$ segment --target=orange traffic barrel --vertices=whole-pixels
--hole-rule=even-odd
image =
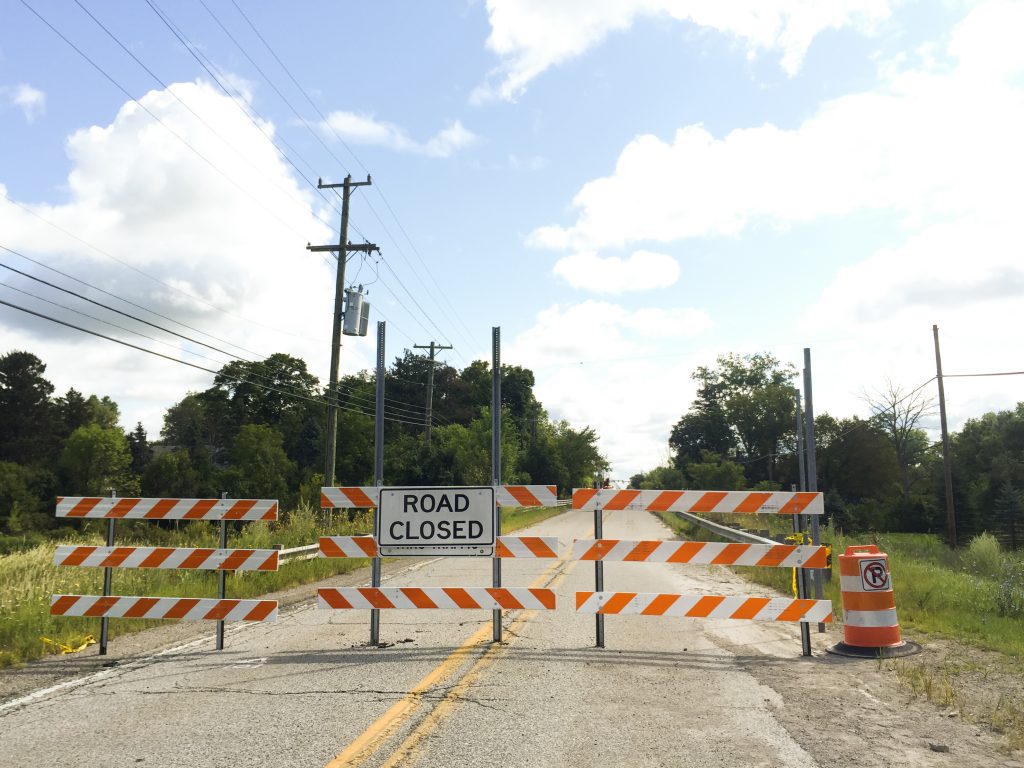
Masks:
[[[831,653],[847,656],[873,658],[911,655],[922,650],[918,644],[902,640],[897,617],[887,554],[883,553],[874,545],[848,546],[844,554],[839,555],[839,564],[845,640],[827,649]]]

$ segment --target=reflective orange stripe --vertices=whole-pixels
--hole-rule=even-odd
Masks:
[[[486,591],[503,607],[511,609],[523,609],[522,604],[510,593],[507,590],[499,588],[491,588]]]
[[[769,602],[771,598],[748,598],[730,617],[734,619],[754,619],[757,615]]]
[[[749,494],[736,508],[734,511],[740,513],[756,513],[766,501],[770,498],[771,494],[766,492],[755,492]]]
[[[699,599],[692,609],[687,612],[687,616],[696,617],[706,617],[725,600],[725,596],[704,596]]]
[[[421,588],[402,588],[402,594],[410,600],[416,608],[423,609],[438,607],[426,594]]]
[[[124,614],[124,618],[138,618],[142,617],[157,604],[159,598],[145,597],[139,597],[136,601]]]
[[[845,591],[842,595],[842,605],[844,610],[868,611],[894,609],[895,605],[894,592],[890,591],[853,593]]]
[[[703,513],[712,512],[717,504],[721,502],[726,496],[726,492],[707,492],[700,498],[692,508],[691,511],[695,513]]]
[[[103,616],[111,607],[117,603],[118,597],[101,597],[91,606],[84,612],[84,616],[94,617]]]
[[[727,565],[731,564],[745,553],[748,549],[748,545],[744,544],[731,543],[726,545],[719,554],[712,560],[712,564],[723,565]]]
[[[637,593],[633,592],[619,592],[613,594],[609,600],[601,606],[598,612],[604,614],[612,614],[617,613],[635,597]]]
[[[144,519],[161,519],[177,505],[177,499],[159,499],[153,507],[145,512],[143,516]]]
[[[470,609],[479,607],[478,603],[472,598],[468,594],[465,589],[459,588],[446,589],[446,594],[454,601],[459,608],[464,609]]]
[[[650,604],[641,611],[641,615],[662,615],[678,600],[679,596],[671,594],[660,594],[652,600]]]
[[[642,541],[630,552],[625,556],[624,561],[636,562],[643,561],[653,552],[656,550],[661,543],[660,541]]]
[[[228,520],[235,520],[243,518],[256,504],[256,500],[240,500],[233,505],[225,514],[223,519]]]
[[[78,602],[79,598],[78,596],[62,596],[51,605],[50,611],[51,615],[62,615],[65,613]]]
[[[178,600],[164,616],[163,618],[170,619],[177,619],[183,617],[199,603],[199,599],[189,598],[184,598]]]
[[[223,620],[230,612],[234,608],[239,604],[240,600],[226,599],[222,599],[205,615],[205,619]]]
[[[683,495],[684,491],[664,491],[655,499],[653,503],[648,506],[648,511],[663,512],[668,511],[675,502]]]
[[[593,497],[597,493],[596,489],[574,489],[572,497],[572,505],[573,509],[579,509],[586,505]]]
[[[698,542],[684,542],[666,561],[670,563],[687,563],[704,549],[704,543]]]
[[[255,607],[244,617],[245,620],[254,621],[262,621],[274,611],[277,606],[276,601],[269,600],[265,601],[259,601]]]
[[[624,490],[615,493],[605,506],[605,509],[612,511],[625,509],[633,500],[639,496],[640,490]]]

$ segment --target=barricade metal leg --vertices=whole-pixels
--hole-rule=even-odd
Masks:
[[[216,650],[223,650],[224,646],[224,638],[225,622],[222,620],[218,620],[216,628]],[[226,571],[222,569],[218,575],[218,597],[223,600],[226,596]],[[220,523],[220,548],[224,550],[227,546],[227,521],[223,520]],[[226,493],[221,496],[226,499]]]
[[[109,619],[106,617],[101,618],[100,642],[99,655],[106,655],[107,651],[108,635],[108,625]],[[103,596],[105,597],[111,595],[112,583],[112,567],[104,567]],[[107,522],[107,532],[106,543],[108,547],[114,546],[115,540],[115,520],[110,518]],[[112,492],[111,496],[113,499],[117,495]]]
[[[808,657],[812,655],[810,639],[810,628],[809,623],[805,621],[800,621],[800,628],[802,651],[802,655]],[[808,594],[807,583],[807,570],[802,568],[796,568],[797,597],[802,600],[807,598]],[[794,515],[794,527],[797,533],[804,534],[804,529],[803,520],[804,516],[800,515]],[[804,538],[801,535],[801,544]]]
[[[380,609],[371,609],[370,626],[370,645],[378,645],[380,641]],[[381,559],[378,557],[374,557],[371,562],[371,586],[375,588],[380,587],[381,581]]]
[[[493,642],[499,642],[502,640],[502,613],[501,609],[494,609],[492,614],[493,618]],[[500,558],[494,557],[492,563],[493,583],[493,587],[498,588],[502,587],[501,580],[501,562]],[[496,535],[500,535],[501,527],[501,509],[497,506],[495,516],[495,525]]]
[[[598,612],[595,617],[596,619],[596,647],[601,648],[605,648],[604,615]],[[599,559],[595,563],[595,591],[600,592],[604,591],[604,586],[603,561]],[[599,505],[594,512],[594,521],[595,539],[599,539],[603,538],[603,517],[601,509]]]

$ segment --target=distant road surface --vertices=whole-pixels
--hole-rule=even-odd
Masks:
[[[797,625],[630,616],[606,617],[606,649],[594,648],[594,615],[575,614],[574,592],[595,588],[592,562],[503,560],[503,586],[550,586],[558,591],[559,610],[506,612],[503,644],[492,644],[489,611],[383,611],[380,648],[368,648],[368,611],[322,611],[309,601],[283,609],[278,622],[229,627],[225,652],[213,650],[212,625],[195,630],[203,634],[160,653],[120,660],[119,664],[0,702],[0,766],[189,766],[194,768],[324,766],[648,766],[1010,766],[991,736],[897,690],[893,672],[876,662],[838,659],[822,652],[841,635],[812,633],[815,657],[802,659]],[[722,568],[639,563],[605,563],[606,590],[767,594]],[[384,586],[490,586],[491,560],[446,558],[387,564]],[[606,512],[604,536],[627,539],[671,538],[657,519],[644,512]],[[567,511],[527,532],[559,537],[564,551],[574,538],[593,537],[592,512]],[[332,580],[331,584],[367,584],[368,572]]]

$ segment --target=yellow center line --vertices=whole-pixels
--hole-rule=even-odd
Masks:
[[[453,675],[475,648],[491,636],[493,626],[488,622],[482,626],[414,687],[399,701],[391,707],[331,761],[324,768],[339,768],[357,765],[371,755],[399,728],[416,712],[423,702],[423,695],[435,685]],[[559,560],[547,568],[528,588],[536,588],[544,582],[552,572],[566,561]],[[514,625],[525,619],[521,616]]]
[[[504,648],[498,645],[492,645],[469,669],[434,708],[393,753],[380,768],[395,768],[404,763],[410,764],[418,758],[425,744],[426,739],[436,730],[444,719],[453,711],[455,704],[461,701],[480,675],[496,661]],[[505,629],[511,634],[520,626],[530,620],[537,614],[537,610],[525,610]],[[561,561],[567,564],[563,571],[555,576],[548,586],[552,589],[565,578],[577,561]],[[550,569],[532,584],[531,588],[540,585]]]

